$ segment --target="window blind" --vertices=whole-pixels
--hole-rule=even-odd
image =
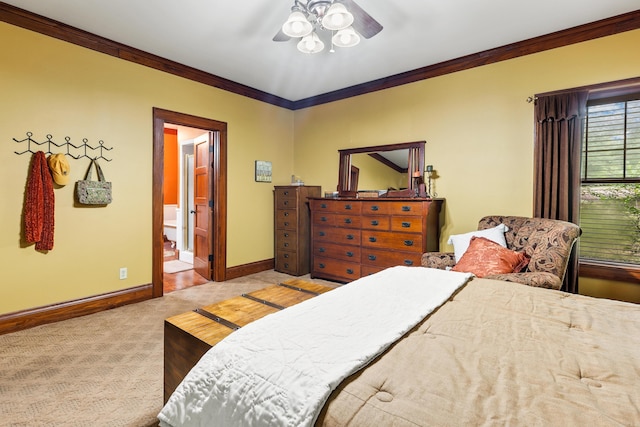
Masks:
[[[630,99],[603,100],[597,104],[588,106],[583,144],[581,169],[582,185],[581,192],[580,225],[583,231],[580,241],[580,257],[585,259],[636,264],[640,265],[640,99]]]

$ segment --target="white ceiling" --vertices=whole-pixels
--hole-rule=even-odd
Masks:
[[[292,101],[299,100],[468,55],[639,9],[640,0],[394,0],[356,0],[358,4],[385,27],[382,32],[352,48],[336,48],[336,53],[302,54],[297,50],[294,41],[276,43],[272,39],[288,16],[294,0],[107,0],[4,0],[4,2],[112,40]]]

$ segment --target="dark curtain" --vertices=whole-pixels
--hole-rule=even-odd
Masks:
[[[579,223],[581,146],[582,140],[582,119],[585,115],[588,92],[580,91],[540,97],[536,100],[535,111],[536,136],[534,162],[535,175],[534,180],[534,216]],[[576,244],[572,252],[566,272],[562,289],[568,292],[578,293],[578,258]]]

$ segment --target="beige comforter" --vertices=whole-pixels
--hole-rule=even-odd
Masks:
[[[574,295],[511,283],[475,278],[448,302],[364,370],[348,378],[333,392],[316,425],[337,426],[617,426],[640,425],[640,305]]]

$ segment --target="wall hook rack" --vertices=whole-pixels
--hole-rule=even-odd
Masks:
[[[89,145],[87,137],[82,139],[82,144],[76,145],[72,143],[70,137],[65,137],[65,142],[59,144],[54,141],[51,134],[46,134],[46,140],[40,142],[33,139],[33,132],[26,132],[26,138],[20,140],[13,138],[16,143],[27,143],[27,149],[21,152],[15,151],[13,152],[19,155],[30,153],[34,153],[37,151],[43,151],[47,154],[53,154],[52,147],[63,148],[66,155],[74,159],[89,158],[94,160],[103,159],[109,163],[112,159],[104,157],[104,150],[109,151],[114,147],[106,147],[101,139],[96,146]],[[46,150],[37,148],[46,144]]]

